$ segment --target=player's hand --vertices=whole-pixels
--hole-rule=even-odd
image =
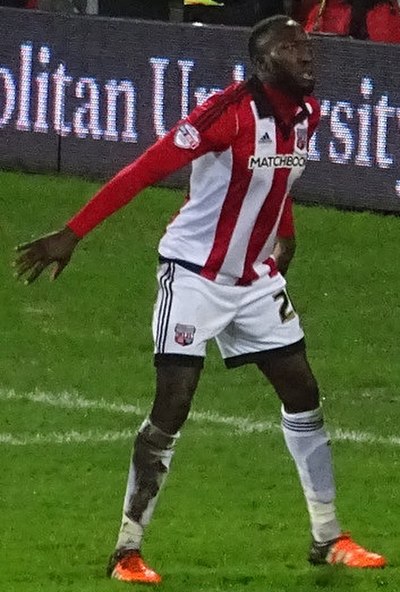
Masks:
[[[76,246],[80,239],[75,235],[71,229],[67,227],[59,231],[46,235],[31,242],[22,244],[16,247],[16,251],[20,253],[15,262],[16,274],[18,278],[26,277],[25,283],[29,284],[36,280],[46,267],[54,263],[56,264],[51,276],[53,280],[57,278],[69,262]]]

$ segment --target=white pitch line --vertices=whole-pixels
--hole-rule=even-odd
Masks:
[[[104,399],[87,399],[75,393],[65,392],[57,394],[44,392],[37,390],[32,392],[20,394],[12,390],[0,389],[0,400],[27,401],[61,408],[102,410],[107,412],[127,414],[145,417],[147,411],[136,405],[110,402]],[[15,436],[8,434],[0,434],[0,444],[22,445],[30,443],[50,443],[114,441],[124,439],[132,438],[133,432],[129,430],[118,432],[98,432],[90,431],[81,433],[74,431],[64,433],[42,434],[37,434],[25,436]],[[224,416],[214,412],[199,412],[195,411],[190,414],[189,418],[196,423],[211,424],[228,426],[234,429],[235,434],[245,434],[280,431],[280,423],[268,421],[256,421],[248,417],[230,416]],[[369,433],[339,429],[329,429],[332,440],[359,443],[392,446],[400,446],[400,436],[395,435],[387,436],[382,436]]]
[[[23,400],[58,407],[74,409],[84,409],[103,410],[108,412],[112,412],[137,415],[140,416],[145,414],[145,410],[137,406],[129,404],[123,404],[113,403],[103,399],[94,400],[84,398],[75,393],[65,392],[55,394],[37,390],[26,393],[17,393],[12,389],[10,390],[0,389],[0,400]]]
[[[115,442],[122,440],[132,440],[132,430],[114,431],[107,431],[103,432],[90,430],[85,432],[78,432],[73,430],[68,432],[51,432],[47,434],[39,433],[22,436],[17,436],[7,433],[0,433],[0,444],[16,446],[23,446],[35,444],[60,444],[83,443]]]
[[[20,394],[12,390],[0,389],[0,400],[26,400],[51,406],[73,409],[88,409],[127,414],[143,417],[149,412],[137,405],[110,402],[104,399],[86,399],[75,393],[65,392],[57,394],[44,392],[37,390],[32,392]],[[189,417],[195,422],[204,423],[211,423],[219,425],[227,425],[233,428],[238,432],[245,433],[261,432],[279,429],[279,425],[271,422],[260,422],[254,421],[249,418],[232,416],[222,416],[213,412],[195,412],[191,413]]]

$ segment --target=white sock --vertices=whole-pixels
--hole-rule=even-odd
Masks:
[[[174,446],[179,434],[169,435],[152,424],[147,418],[140,428],[136,439],[129,471],[120,530],[117,541],[116,548],[140,549],[145,528],[149,523],[154,511],[160,490],[165,481],[174,452]]]
[[[119,533],[116,545],[116,549],[127,548],[136,550],[140,549],[144,532],[144,527],[137,522],[132,520],[127,516],[123,514]]]
[[[336,538],[340,535],[340,528],[336,516],[334,504],[335,490],[332,463],[329,442],[323,424],[322,408],[318,408],[314,410],[299,413],[291,414],[282,409],[282,428],[286,444],[295,462],[307,503],[310,519],[313,538],[318,542],[326,542]]]

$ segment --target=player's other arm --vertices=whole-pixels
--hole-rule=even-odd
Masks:
[[[318,101],[314,96],[310,96],[305,99],[305,102],[308,106],[309,113],[308,124],[308,142],[309,142],[317,127],[320,121],[320,105]]]
[[[286,199],[278,229],[273,254],[279,272],[283,275],[285,275],[294,256],[296,248],[295,232],[294,228],[292,200],[289,195]]]
[[[295,230],[293,216],[293,207],[292,200],[289,195],[286,200],[284,208],[278,229],[276,242],[274,247],[273,256],[276,262],[278,268],[281,274],[285,275],[292,260],[295,254],[296,248]],[[316,129],[320,120],[320,106],[315,97],[309,97],[304,101],[308,104],[309,110],[308,137],[309,142]]]

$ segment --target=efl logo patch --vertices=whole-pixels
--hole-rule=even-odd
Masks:
[[[194,325],[187,325],[178,323],[175,327],[175,342],[183,346],[191,345],[193,342],[196,329]]]
[[[197,129],[189,123],[184,123],[178,127],[174,137],[174,143],[177,147],[185,149],[190,149],[195,150],[200,144],[200,135]]]
[[[296,147],[301,151],[305,149],[307,145],[307,130],[304,128],[297,128],[296,131]]]

